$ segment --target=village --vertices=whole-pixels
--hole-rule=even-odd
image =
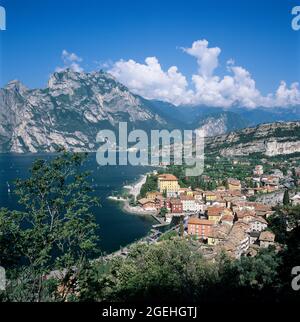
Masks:
[[[152,175],[156,178],[157,186],[155,190],[146,192],[143,198],[137,198],[137,204],[135,208],[145,213],[151,214],[160,221],[161,225],[171,224],[175,219],[183,226],[181,232],[178,224],[178,234],[200,243],[203,252],[211,255],[224,250],[231,258],[239,258],[243,255],[255,255],[260,248],[265,248],[271,245],[278,246],[275,242],[275,234],[268,229],[268,219],[274,212],[271,205],[261,202],[251,201],[253,196],[282,190],[282,183],[283,176],[278,171],[271,175],[264,173],[263,165],[257,165],[252,169],[251,187],[247,187],[235,178],[228,178],[223,186],[218,186],[213,190],[209,191],[198,188],[181,187],[178,179],[174,174],[168,173],[159,174],[155,170]],[[300,195],[296,194],[290,200],[295,205],[300,203]]]

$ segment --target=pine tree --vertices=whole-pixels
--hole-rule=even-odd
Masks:
[[[183,219],[181,216],[180,221],[180,228],[179,229],[180,233],[180,237],[183,237],[184,235],[184,228]]]
[[[288,205],[290,202],[289,194],[287,188],[284,193],[283,200],[283,205]]]

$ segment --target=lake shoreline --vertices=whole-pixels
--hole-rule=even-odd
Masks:
[[[147,211],[137,206],[132,206],[129,204],[129,200],[120,196],[109,196],[108,198],[109,200],[118,202],[122,203],[121,209],[126,213],[131,214],[143,216],[152,216],[157,214],[156,211]],[[146,182],[147,176],[154,172],[148,173],[150,172],[143,174],[140,178],[131,185],[126,185],[122,188],[128,190],[128,193],[133,196],[135,200],[136,200],[139,194],[144,183]]]

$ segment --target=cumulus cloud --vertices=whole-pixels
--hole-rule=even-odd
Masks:
[[[288,105],[294,106],[299,104],[300,100],[300,96],[299,83],[295,82],[290,85],[289,89],[286,83],[287,82],[282,81],[276,92],[276,104],[282,106],[290,106]]]
[[[189,83],[185,76],[181,73],[176,66],[171,66],[168,70],[164,71],[156,57],[149,57],[145,59],[145,63],[139,63],[131,59],[127,61],[121,60],[114,63],[108,71],[132,91],[137,94],[149,99],[156,99],[166,101],[178,105],[184,104],[205,105],[220,107],[243,106],[243,107],[254,108],[259,106],[270,107],[300,105],[300,92],[298,83],[292,83],[289,87],[283,80],[275,93],[263,96],[256,87],[256,84],[249,71],[242,67],[236,65],[233,59],[227,60],[227,68],[228,74],[222,77],[215,74],[216,70],[219,65],[219,57],[221,53],[221,49],[217,47],[209,47],[208,40],[199,40],[194,42],[190,48],[182,48],[183,52],[197,59],[198,71],[194,74]]]
[[[185,76],[182,75],[175,66],[170,67],[167,71],[164,72],[156,57],[149,57],[145,59],[145,64],[138,63],[133,60],[129,60],[127,61],[121,60],[115,63],[109,72],[121,82],[130,88],[134,92],[146,98],[163,100],[177,104],[189,103],[193,94],[192,90],[188,90],[188,83]]]
[[[206,78],[211,77],[214,71],[218,66],[219,63],[218,58],[221,52],[221,49],[217,47],[212,48],[208,48],[208,41],[206,40],[198,40],[193,43],[191,48],[182,48],[184,52],[185,52],[194,57],[197,58],[198,68],[199,73],[201,76]]]
[[[70,53],[66,50],[63,50],[61,56],[64,66],[62,67],[57,67],[56,70],[57,72],[62,71],[68,68],[76,72],[83,72],[83,68],[80,65],[81,61],[82,63],[82,58],[81,58],[74,53]]]

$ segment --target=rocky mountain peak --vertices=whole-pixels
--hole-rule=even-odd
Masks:
[[[146,102],[139,97],[133,94],[123,85],[118,82],[110,75],[102,71],[89,73],[81,72],[76,72],[70,69],[66,69],[52,74],[45,89],[33,89],[29,91],[18,81],[10,82],[5,90],[0,90],[0,152],[37,152],[41,151],[50,152],[54,151],[57,145],[63,146],[67,149],[74,151],[94,151],[97,133],[102,129],[118,128],[119,121],[127,121],[130,127],[139,127],[145,129],[158,128],[167,122],[150,109]]]
[[[14,80],[10,81],[6,86],[5,89],[9,90],[10,91],[16,91],[20,93],[23,93],[27,91],[29,89],[18,80]]]

